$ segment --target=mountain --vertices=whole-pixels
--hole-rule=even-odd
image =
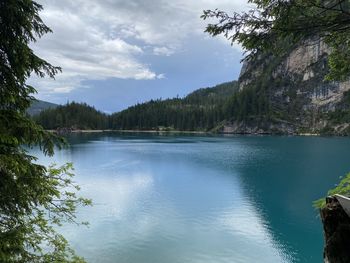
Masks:
[[[213,104],[216,103],[221,102],[227,100],[227,98],[233,95],[239,89],[237,81],[229,81],[231,82],[227,82],[219,84],[213,87],[204,88],[198,89],[193,92],[189,94],[185,97],[185,100],[193,103],[195,102],[204,104],[202,103],[205,101]]]
[[[328,70],[328,58],[329,48],[317,38],[311,38],[307,41],[298,45],[290,46],[289,52],[277,57],[270,54],[259,54],[244,63],[238,81],[227,82],[213,87],[196,90],[185,97],[162,100],[153,100],[127,108],[127,109],[109,116],[98,114],[99,118],[89,118],[101,121],[103,118],[103,126],[112,129],[137,130],[172,130],[195,131],[212,131],[226,133],[291,134],[312,133],[338,135],[350,135],[350,81],[337,82],[325,80]],[[69,110],[63,107],[58,111],[49,110],[51,115],[46,119],[44,127],[60,127],[60,125],[74,125],[93,128],[101,125],[86,124],[83,117],[78,116],[74,117],[74,121],[61,121],[61,119],[70,120]],[[44,110],[39,119],[47,115]]]
[[[239,90],[237,99],[231,101],[231,116],[220,129],[221,132],[234,133],[281,133],[285,134],[306,133],[317,133],[341,135],[348,135],[350,131],[350,81],[337,82],[324,80],[328,70],[327,58],[329,50],[325,43],[316,38],[310,38],[307,42],[291,47],[289,52],[282,56],[275,57],[270,54],[260,54],[254,58],[244,63],[239,79]]]
[[[148,102],[136,105],[118,113],[112,114],[110,118],[111,128],[114,129],[141,130],[170,130],[193,131],[208,131],[214,129],[221,121],[225,119],[225,113],[222,108],[228,98],[238,91],[238,82],[232,81],[215,86],[211,88],[205,88],[197,90],[183,98],[177,98],[162,100],[152,100]]]
[[[71,103],[53,108],[44,110],[33,118],[46,129],[68,128],[83,129],[101,129],[134,130],[170,130],[193,131],[209,131],[216,128],[218,124],[226,118],[224,109],[229,98],[239,90],[238,81],[233,81],[220,84],[214,87],[198,89],[183,98],[175,98],[163,100],[152,100],[146,103],[138,104],[120,112],[109,115],[100,112],[85,103]]]
[[[40,100],[35,100],[31,103],[33,104],[28,108],[27,113],[31,116],[37,115],[44,110],[52,108],[55,108],[59,105],[52,103]]]

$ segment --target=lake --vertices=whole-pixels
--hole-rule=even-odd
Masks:
[[[323,242],[322,227],[318,213],[312,206],[312,201],[321,197],[339,181],[339,177],[350,171],[350,138],[254,136],[214,136],[135,134],[102,133],[73,135],[68,138],[71,144],[69,148],[56,152],[55,158],[42,157],[38,152],[33,150],[45,164],[55,161],[56,163],[73,162],[75,167],[76,180],[82,187],[81,195],[93,199],[94,207],[79,209],[78,219],[90,221],[90,227],[69,225],[61,229],[79,255],[83,255],[88,262],[149,263],[222,262],[322,262]]]

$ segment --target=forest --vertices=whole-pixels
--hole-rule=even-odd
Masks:
[[[208,131],[213,129],[221,122],[233,118],[244,119],[257,114],[261,114],[266,104],[263,96],[259,96],[255,89],[249,89],[240,92],[237,80],[220,84],[214,87],[198,89],[183,98],[161,99],[154,100],[144,103],[137,104],[122,111],[108,115],[99,111],[85,103],[80,103],[72,102],[55,108],[51,108],[43,111],[39,114],[34,116],[34,120],[46,129],[68,128],[79,129],[106,129],[129,130],[172,130],[195,131]]]
[[[79,129],[102,129],[125,130],[158,130],[169,131],[173,130],[182,131],[212,131],[224,121],[255,119],[269,118],[271,114],[267,91],[265,86],[260,87],[258,86],[247,87],[240,91],[237,80],[220,84],[214,87],[198,89],[183,98],[159,99],[137,104],[122,111],[108,115],[99,111],[85,103],[79,103],[73,102],[53,108],[47,109],[32,118],[46,129],[68,128]]]
[[[37,115],[31,116],[35,121],[46,129],[50,130],[60,128],[67,128],[91,130],[98,129],[108,129],[109,127],[108,123],[109,119],[107,115],[84,103],[71,102],[65,105],[61,105],[54,108],[49,108],[42,111]]]

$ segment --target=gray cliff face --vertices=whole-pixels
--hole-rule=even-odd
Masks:
[[[311,99],[310,103],[305,107],[318,109],[322,111],[327,111],[334,110],[337,103],[341,101],[344,92],[350,89],[350,81],[342,82],[326,82],[324,79],[327,70],[327,56],[329,50],[325,43],[317,39],[315,40],[311,40],[303,44],[294,49],[274,74],[277,76],[281,74],[291,75],[295,74],[302,77],[302,79],[297,87],[298,91],[306,93],[305,95]],[[312,84],[311,90],[307,89],[309,82]]]
[[[295,129],[294,125],[285,121],[281,120],[277,122],[262,121],[256,120],[249,121],[235,121],[231,122],[223,127],[221,132],[229,134],[233,133],[240,134],[287,134],[291,135],[295,133]]]
[[[328,71],[327,58],[329,50],[325,43],[317,39],[311,39],[291,49],[288,55],[281,58],[275,58],[271,56],[260,56],[256,59],[244,63],[240,74],[239,83],[240,91],[263,82],[267,82],[270,94],[269,99],[273,109],[280,114],[271,121],[239,122],[232,120],[224,126],[223,132],[240,133],[318,133],[331,125],[331,134],[340,134],[349,127],[348,123],[330,124],[327,114],[341,108],[345,92],[350,90],[350,81],[338,82],[325,81],[325,77]]]

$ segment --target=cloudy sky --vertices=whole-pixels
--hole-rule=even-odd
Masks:
[[[223,37],[213,38],[204,33],[206,22],[199,19],[203,9],[218,9],[230,11],[240,11],[246,8],[246,0],[98,0],[39,0],[45,9],[41,12],[42,19],[53,31],[31,46],[36,53],[55,65],[62,67],[63,71],[55,80],[31,78],[30,82],[37,87],[39,99],[57,103],[72,101],[86,102],[105,112],[113,112],[118,111],[136,103],[146,101],[152,98],[165,98],[185,95],[198,88],[210,86],[237,78],[241,67],[240,62],[242,52],[237,45],[231,46]]]

